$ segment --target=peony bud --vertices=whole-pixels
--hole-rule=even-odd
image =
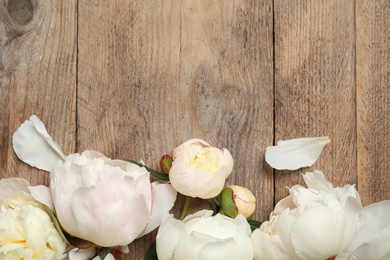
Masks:
[[[256,200],[254,196],[251,191],[246,188],[239,186],[235,185],[231,185],[223,189],[219,197],[220,204],[221,208],[225,215],[229,216],[233,218],[240,214],[244,215],[245,218],[250,219],[253,215],[255,211],[256,204]]]
[[[169,171],[172,166],[173,159],[170,155],[166,154],[160,159],[160,164],[161,168],[164,173],[169,174]]]

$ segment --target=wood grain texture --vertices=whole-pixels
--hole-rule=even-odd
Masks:
[[[132,1],[101,2],[79,1],[79,51],[78,128],[78,150],[96,149],[113,158],[143,159],[147,165],[157,168],[160,157],[188,139],[197,137],[203,139],[220,148],[225,147],[230,150],[235,160],[234,172],[227,182],[251,188],[259,199],[256,218],[266,219],[273,205],[273,181],[272,170],[263,163],[265,147],[272,144],[272,99],[273,72],[272,53],[272,2],[242,1],[148,1],[143,3]],[[136,241],[131,245],[129,259],[141,259],[153,238],[153,234]],[[206,205],[194,200],[191,205],[191,212]],[[176,216],[181,210],[183,199],[181,195],[177,201]]]
[[[362,202],[366,205],[386,199],[390,199],[390,181],[389,177],[390,167],[389,161],[390,149],[390,31],[390,2],[385,0],[379,1],[370,1],[356,0],[356,25],[357,29],[356,42],[357,92],[357,112],[358,146],[358,187],[362,198]]]
[[[75,126],[76,48],[76,1],[54,1],[0,0],[0,7],[0,148],[0,178],[24,177],[34,185],[41,184],[48,184],[49,174],[30,167],[18,160],[12,149],[12,135],[22,123],[34,114],[38,115],[46,125],[49,133],[60,146],[66,154],[75,151]]]
[[[304,0],[287,1],[275,0],[275,141],[304,137],[329,136],[332,141],[325,148],[318,161],[310,168],[305,168],[294,172],[286,171],[275,171],[275,186],[276,202],[287,195],[288,191],[285,187],[290,187],[298,183],[303,183],[301,173],[318,169],[323,171],[328,180],[336,186],[357,183],[356,142],[355,93],[354,44],[355,40],[354,27],[354,1],[326,0],[328,1]]]

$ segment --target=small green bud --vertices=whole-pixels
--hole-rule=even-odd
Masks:
[[[163,156],[162,157],[160,160],[160,164],[161,168],[164,173],[169,174],[169,171],[172,166],[173,158],[169,155],[167,154]]]

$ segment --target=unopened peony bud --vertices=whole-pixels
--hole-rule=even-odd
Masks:
[[[164,173],[169,174],[169,171],[172,166],[173,159],[170,155],[166,154],[160,159],[160,164],[161,168]]]
[[[250,219],[253,215],[255,211],[256,204],[256,200],[254,196],[251,191],[246,188],[240,186],[232,185],[223,189],[219,197],[220,203],[221,208],[225,215],[227,215],[233,218],[240,214],[244,215],[245,218]]]

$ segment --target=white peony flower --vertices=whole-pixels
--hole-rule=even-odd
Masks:
[[[183,259],[190,260],[251,260],[253,259],[253,251],[250,238],[250,227],[246,220],[241,214],[234,219],[219,214],[212,216],[213,211],[203,210],[188,216],[183,221],[175,220],[171,214],[164,220],[159,229],[156,239],[156,247],[159,260],[179,260]]]
[[[44,209],[42,204],[32,198],[28,191],[30,185],[26,180],[18,178],[4,179],[0,181],[0,259],[16,259],[57,260],[65,258],[66,243],[61,237],[55,228],[50,218]]]
[[[173,161],[172,166],[169,172],[169,177],[172,185],[176,190],[182,194],[193,197],[197,197],[205,199],[211,198],[217,196],[222,190],[224,186],[226,178],[231,174],[233,167],[233,159],[230,153],[227,149],[219,149],[211,146],[205,141],[198,139],[191,139],[174,149],[173,154]]]
[[[327,182],[322,172],[316,171],[313,173],[308,173],[303,176],[308,188],[298,185],[296,185],[289,190],[291,195],[281,201],[277,204],[273,213],[271,213],[270,220],[262,224],[260,228],[254,231],[251,238],[253,244],[255,259],[326,259],[335,257],[343,252],[351,242],[357,229],[357,212],[362,208],[359,196],[354,186],[347,185],[342,188],[334,188],[331,183]]]
[[[38,186],[31,189],[33,197],[51,208],[55,213],[62,228],[72,236],[86,240],[103,247],[126,246],[135,239],[151,231],[160,225],[162,221],[172,208],[176,198],[176,192],[170,184],[162,184],[158,182],[150,183],[149,173],[142,167],[119,160],[112,160],[97,152],[91,151],[86,151],[81,154],[72,154],[65,157],[59,147],[48,134],[43,124],[36,116],[33,116],[21,126],[13,136],[14,149],[20,159],[29,164],[38,168],[51,171],[50,189],[44,186]]]

